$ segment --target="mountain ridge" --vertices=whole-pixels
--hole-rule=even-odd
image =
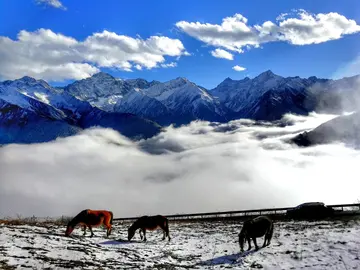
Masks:
[[[337,113],[343,110],[354,111],[360,103],[359,87],[360,83],[360,75],[344,78],[337,80],[319,78],[312,76],[307,78],[293,77],[282,77],[268,70],[251,79],[247,77],[236,81],[228,77],[214,88],[209,90],[183,77],[179,77],[165,82],[149,81],[141,78],[133,79],[124,79],[116,78],[107,73],[99,72],[88,78],[74,82],[64,87],[54,87],[43,80],[39,80],[26,76],[19,79],[0,82],[0,100],[17,106],[22,109],[52,121],[59,121],[81,129],[93,126],[100,126],[113,128],[132,138],[147,138],[157,134],[161,129],[161,125],[172,125],[178,126],[196,120],[223,122],[240,118],[248,118],[256,120],[271,121],[278,120],[286,113],[293,113],[305,115],[313,111],[332,113]]]

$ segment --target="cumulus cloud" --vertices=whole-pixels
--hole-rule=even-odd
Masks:
[[[66,10],[66,7],[58,0],[36,0],[36,2],[37,4],[41,4],[56,8]]]
[[[144,68],[149,69],[160,67],[172,67],[176,65],[173,62],[169,64],[165,64],[165,57],[179,57],[183,55],[188,55],[181,41],[177,39],[173,39],[163,36],[152,36],[146,39],[138,37],[135,38],[123,35],[119,35],[113,32],[105,31],[93,34],[82,41],[73,38],[59,33],[55,33],[48,29],[40,29],[33,32],[23,30],[18,33],[16,41],[6,37],[0,36],[0,74],[5,79],[14,79],[25,75],[32,76],[36,78],[54,81],[60,81],[66,79],[82,79],[99,72],[99,67],[116,68],[121,70],[130,71],[134,68],[140,70]]]
[[[240,14],[224,18],[220,24],[180,21],[176,23],[176,26],[185,33],[209,45],[220,48],[224,48],[233,52],[243,53],[245,48],[258,47],[263,43],[272,42],[287,42],[294,45],[305,45],[321,43],[342,38],[343,36],[360,32],[360,26],[355,21],[335,12],[326,13],[312,14],[303,10],[297,10],[292,18],[286,13],[280,14],[276,19],[276,23],[270,21],[266,21],[260,25],[249,25],[247,18]]]
[[[116,217],[120,217],[148,214],[171,214],[204,211],[220,211],[270,207],[292,206],[305,201],[323,201],[328,204],[335,203],[351,203],[360,197],[358,193],[360,185],[356,172],[360,159],[360,152],[337,144],[320,146],[303,149],[286,144],[284,140],[302,131],[316,126],[334,116],[313,114],[308,117],[288,115],[283,120],[291,126],[260,125],[251,120],[239,120],[224,124],[197,121],[179,128],[170,127],[156,137],[138,142],[132,142],[111,129],[90,129],[78,135],[44,144],[22,145],[11,145],[0,148],[0,216],[4,216],[20,214],[24,216],[49,216],[74,215],[84,208],[111,209]]]
[[[229,60],[233,60],[233,55],[227,51],[222,49],[216,48],[218,49],[216,49],[212,51],[211,50],[211,55],[217,58],[221,58]]]
[[[238,65],[235,66],[234,65],[232,69],[236,71],[240,71],[238,72],[243,71],[247,69]]]

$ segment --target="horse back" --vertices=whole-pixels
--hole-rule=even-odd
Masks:
[[[249,236],[258,237],[260,237],[264,235],[272,228],[273,224],[273,223],[268,217],[264,216],[260,216],[246,223],[244,223],[244,228]]]
[[[154,215],[156,216],[144,216],[140,218],[139,217],[138,224],[139,222],[139,227],[145,228],[149,230],[154,230],[158,228],[159,227],[166,227],[167,223],[167,218],[163,216],[159,215]]]
[[[110,220],[111,218],[111,212],[104,210],[92,210],[88,209],[87,212],[82,221],[82,223],[93,226],[98,226],[102,224],[105,220]]]

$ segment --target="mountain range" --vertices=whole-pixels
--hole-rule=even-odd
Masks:
[[[133,79],[123,80],[102,72],[96,74],[86,79],[76,81],[64,87],[52,87],[47,82],[26,76],[17,80],[0,82],[0,144],[45,142],[74,134],[84,129],[97,126],[115,129],[127,137],[134,139],[144,139],[154,136],[162,130],[162,126],[187,124],[195,120],[225,122],[240,118],[271,121],[280,119],[285,113],[293,113],[305,115],[313,111],[331,113],[339,113],[345,110],[356,111],[360,100],[360,75],[336,80],[318,78],[282,77],[268,70],[252,79],[247,77],[241,80],[226,79],[213,89],[209,90],[181,77],[165,82],[153,81],[149,82],[143,79]]]

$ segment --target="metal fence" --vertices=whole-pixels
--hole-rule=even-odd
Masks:
[[[294,209],[294,207],[287,207],[285,208],[272,208],[266,209],[244,210],[237,211],[215,212],[193,213],[189,214],[185,214],[165,215],[169,220],[178,221],[202,220],[211,219],[218,220],[222,219],[226,219],[237,218],[237,219],[246,218],[253,216],[264,215],[269,215],[273,217],[278,217],[285,216],[287,210]],[[351,214],[360,214],[360,204],[342,204],[338,205],[326,205],[332,208],[338,213]],[[140,216],[135,217],[115,218],[114,221],[133,221],[139,218]]]

